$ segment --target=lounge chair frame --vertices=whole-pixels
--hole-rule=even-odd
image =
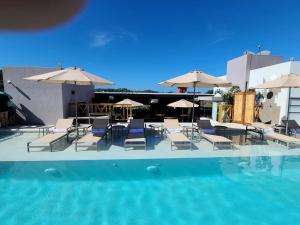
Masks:
[[[105,138],[105,141],[109,140],[108,139],[108,134],[107,136],[108,131],[103,137],[99,137],[98,140],[99,141],[93,142],[80,142],[80,139],[76,140],[75,143],[75,149],[76,153],[78,150],[78,146],[81,147],[90,147],[94,145],[95,145],[95,150],[98,151],[99,151],[99,149],[98,145],[100,142],[101,141]],[[90,133],[85,134],[88,135],[92,133]],[[88,143],[90,144],[87,144]]]
[[[30,148],[36,148],[47,147],[49,144],[50,150],[52,153],[53,151],[53,144],[57,142],[66,137],[67,137],[67,142],[69,142],[69,133],[74,129],[72,125],[73,121],[73,119],[58,119],[54,128],[59,128],[66,129],[66,132],[62,133],[56,133],[59,134],[63,134],[49,142],[45,143],[45,145],[34,145],[32,146],[31,144],[38,141],[40,139],[44,137],[46,137],[45,136],[38,138],[35,140],[27,143],[27,152],[30,152]],[[69,127],[61,127],[61,126],[63,122],[68,122],[69,124],[70,122]],[[56,134],[52,132],[49,134],[47,135]]]
[[[135,129],[135,128],[139,129],[139,128],[144,130],[143,133],[143,137],[139,137],[133,138],[125,138],[124,143],[124,149],[125,151],[129,149],[127,148],[143,147],[145,151],[146,149],[147,151],[147,141],[145,136],[146,126],[144,122],[144,120],[140,119],[140,123],[143,123],[143,128],[139,126],[136,127],[136,126],[135,122],[139,120],[139,119],[132,119],[134,120],[130,120],[130,122],[128,126],[128,132],[127,137],[128,137],[129,131],[131,129]]]
[[[131,139],[125,139],[124,144],[124,149],[127,150],[129,149],[127,148],[134,147],[132,148],[139,147],[143,147],[145,151],[146,149],[147,151],[146,146],[146,138],[138,138],[135,140],[136,139],[129,140]],[[139,139],[141,140],[138,140]]]
[[[193,150],[192,145],[193,147],[193,142],[191,140],[185,141],[173,141],[173,140],[169,138],[170,142],[171,151],[174,151],[173,147],[186,147],[188,146],[191,151]],[[179,150],[181,149],[176,149]]]
[[[103,136],[96,138],[99,139],[95,142],[80,142],[81,139],[76,139],[75,142],[75,150],[77,153],[78,147],[78,146],[83,147],[90,147],[94,145],[96,146],[95,150],[98,151],[99,151],[98,145],[100,141],[104,139],[104,137],[107,143],[108,138],[108,134],[109,132],[112,137],[112,126],[109,122],[109,120],[107,120],[108,122],[108,126],[105,128],[107,129]],[[89,132],[83,136],[84,138],[84,136],[92,134],[92,132]]]
[[[286,143],[286,146],[288,150],[292,144],[295,145],[300,145],[300,139],[295,138],[290,136],[284,135],[283,134],[273,133],[273,136],[272,134],[265,134],[264,136],[265,138],[270,140],[277,141],[277,143],[281,142],[282,143]],[[275,134],[275,137],[274,135]]]
[[[232,141],[222,136],[215,135],[207,135],[209,134],[200,133],[200,141],[202,137],[203,138],[211,143],[212,143],[213,150],[215,150],[215,147],[218,145],[230,145],[230,147],[233,151],[233,146],[234,146]],[[221,138],[224,140],[214,140],[214,137],[215,136],[215,138]]]
[[[59,141],[66,137],[67,137],[67,142],[69,142],[69,136],[68,136],[69,134],[68,133],[64,133],[63,135],[50,142],[46,143],[49,144],[50,150],[50,152],[53,152],[53,144],[54,144]],[[35,141],[30,141],[32,142],[28,142],[27,145],[27,152],[30,152],[30,148],[37,148],[46,147],[46,145],[33,145],[35,146],[29,145],[33,142]]]

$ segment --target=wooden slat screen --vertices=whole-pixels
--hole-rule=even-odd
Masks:
[[[233,116],[233,122],[238,123],[243,123],[243,112],[244,106],[244,93],[240,92],[234,95],[234,99]]]

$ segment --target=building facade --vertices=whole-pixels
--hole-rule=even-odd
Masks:
[[[283,58],[281,56],[277,56],[257,54],[246,52],[246,54],[228,61],[227,64],[227,69],[226,76],[227,80],[231,82],[234,85],[239,86],[242,91],[246,90],[249,86],[249,83],[250,71],[255,69],[277,64],[283,62]]]
[[[64,118],[69,116],[69,107],[70,103],[74,102],[74,93],[75,89],[74,85],[66,84],[50,84],[26,80],[23,78],[30,76],[36,75],[53,71],[60,69],[58,68],[30,67],[2,67],[1,71],[2,71],[4,91],[13,97],[13,102],[15,106],[17,124],[24,124],[28,125],[33,124],[53,124],[59,118]],[[76,90],[78,94],[78,101],[90,101],[94,96],[94,88],[91,84],[87,86],[78,86]]]
[[[288,88],[282,88],[284,89],[259,90],[264,95],[263,103],[263,107],[261,111],[261,117],[265,120],[268,118],[272,120],[276,123],[278,123],[283,119],[287,118],[296,120],[296,121],[300,122],[300,88],[292,88],[290,95],[290,102],[288,100],[289,96],[289,92]],[[278,78],[284,75],[292,73],[300,75],[300,61],[289,61],[287,62],[281,63],[274,65],[261,68],[250,71],[249,87],[255,87],[255,86]],[[290,103],[288,106],[288,102]]]
[[[269,55],[249,53],[245,53],[244,55],[228,61],[227,64],[227,70],[226,79],[235,85],[240,87],[241,90],[244,91],[266,82],[280,77],[280,76],[292,73],[300,75],[300,62],[294,61],[283,62],[283,57]],[[288,105],[289,99],[289,95],[287,87],[282,89],[264,90],[256,90],[263,94],[262,106],[260,110],[260,118],[263,122],[280,123],[282,119],[288,118],[293,119],[300,123],[300,89],[295,88],[291,89],[290,98],[290,105]]]

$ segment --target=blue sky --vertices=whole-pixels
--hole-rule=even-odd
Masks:
[[[61,64],[65,67],[76,65],[115,82],[114,87],[125,87],[138,90],[149,89],[168,91],[172,89],[157,85],[158,82],[195,69],[217,76],[226,74],[226,61],[242,54],[246,50],[257,51],[257,45],[261,44],[263,49],[271,50],[272,54],[284,56],[286,60],[291,56],[300,59],[300,17],[299,10],[300,4],[296,1],[264,1],[254,0],[250,1],[230,0],[217,1],[185,0],[150,0],[91,0],[80,14],[64,25],[49,30],[30,33],[6,32],[1,32],[0,37],[1,54],[0,61],[2,66],[54,66]]]

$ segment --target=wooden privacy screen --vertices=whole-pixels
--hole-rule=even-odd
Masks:
[[[243,123],[243,112],[244,106],[243,108],[244,102],[244,93],[240,92],[239,93],[235,93],[234,96],[233,113],[233,122],[238,123]]]
[[[254,119],[255,109],[255,92],[239,92],[234,95],[234,99],[233,118],[233,122],[246,124],[253,123]]]

